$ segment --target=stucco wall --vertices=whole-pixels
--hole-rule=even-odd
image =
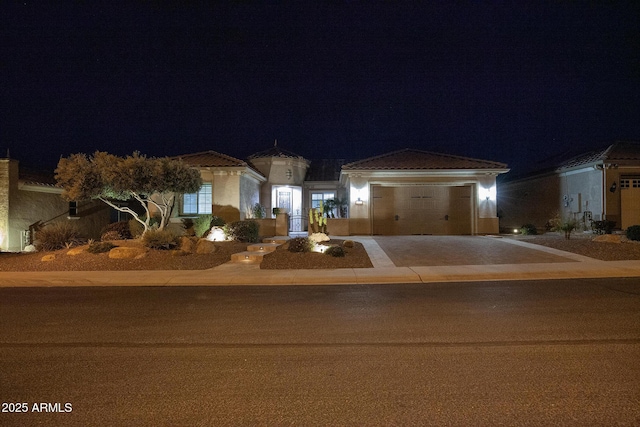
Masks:
[[[0,250],[8,250],[8,248],[13,246],[14,237],[10,231],[9,215],[11,202],[10,197],[11,192],[10,189],[11,183],[14,183],[14,187],[17,186],[18,172],[18,163],[16,160],[0,159]],[[19,249],[19,234],[17,243]]]
[[[585,211],[591,212],[594,220],[600,220],[602,215],[602,171],[592,168],[560,174],[560,180],[561,184],[560,191],[562,212],[564,216],[573,216],[577,219],[581,219]]]
[[[240,218],[245,219],[253,216],[252,211],[253,206],[260,201],[260,183],[256,180],[246,175],[242,175],[240,178]]]
[[[511,231],[529,223],[533,224],[540,230],[544,230],[546,224],[554,215],[559,208],[560,194],[560,179],[555,175],[547,175],[530,179],[498,184],[498,209],[500,217],[500,228],[506,231]]]
[[[227,222],[231,222],[240,220],[240,197],[239,193],[240,185],[240,175],[222,171],[214,172],[213,189],[213,205],[212,210],[213,214],[222,218]]]

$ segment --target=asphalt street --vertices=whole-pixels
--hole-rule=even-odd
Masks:
[[[640,286],[639,279],[597,279],[587,280],[495,282],[396,285],[139,288],[0,288],[0,397],[4,407],[0,419],[2,426],[61,425],[490,425],[636,425],[640,423]]]

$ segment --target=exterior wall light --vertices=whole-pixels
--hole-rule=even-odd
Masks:
[[[616,191],[617,187],[617,183],[618,182],[614,181],[611,186],[609,190],[610,192],[614,193]]]

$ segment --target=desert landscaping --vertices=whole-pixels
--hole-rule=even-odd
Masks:
[[[245,251],[248,243],[234,241],[212,242],[213,253],[199,253],[182,250],[164,250],[144,248],[139,239],[112,241],[118,248],[132,248],[140,254],[132,259],[111,259],[108,253],[87,253],[88,244],[72,248],[28,253],[18,253],[4,252],[0,253],[0,271],[115,271],[138,270],[201,270],[210,269],[230,261],[232,254]],[[576,234],[569,240],[555,233],[548,233],[543,235],[514,237],[524,241],[586,256],[603,261],[626,260],[640,260],[640,244],[629,241],[624,237],[612,235],[600,236],[596,241],[593,235]],[[356,241],[353,248],[345,249],[345,257],[334,257],[314,252],[297,253],[288,251],[285,245],[275,251],[265,256],[260,266],[263,269],[321,269],[344,268],[371,268],[372,264],[363,246]],[[328,244],[341,246],[344,240],[333,239]]]

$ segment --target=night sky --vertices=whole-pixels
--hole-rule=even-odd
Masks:
[[[2,2],[0,9],[0,113],[0,156],[4,157],[7,148],[22,164],[53,169],[61,155],[100,150],[122,155],[138,150],[153,157],[214,150],[240,158],[271,147],[276,138],[279,146],[309,158],[358,159],[408,147],[504,162],[519,173],[558,153],[593,149],[617,140],[640,140],[640,2],[522,2],[499,6],[442,2],[426,6],[416,2],[360,3],[335,1],[311,3],[240,2],[205,5],[195,2],[171,6],[158,2],[23,2]]]

